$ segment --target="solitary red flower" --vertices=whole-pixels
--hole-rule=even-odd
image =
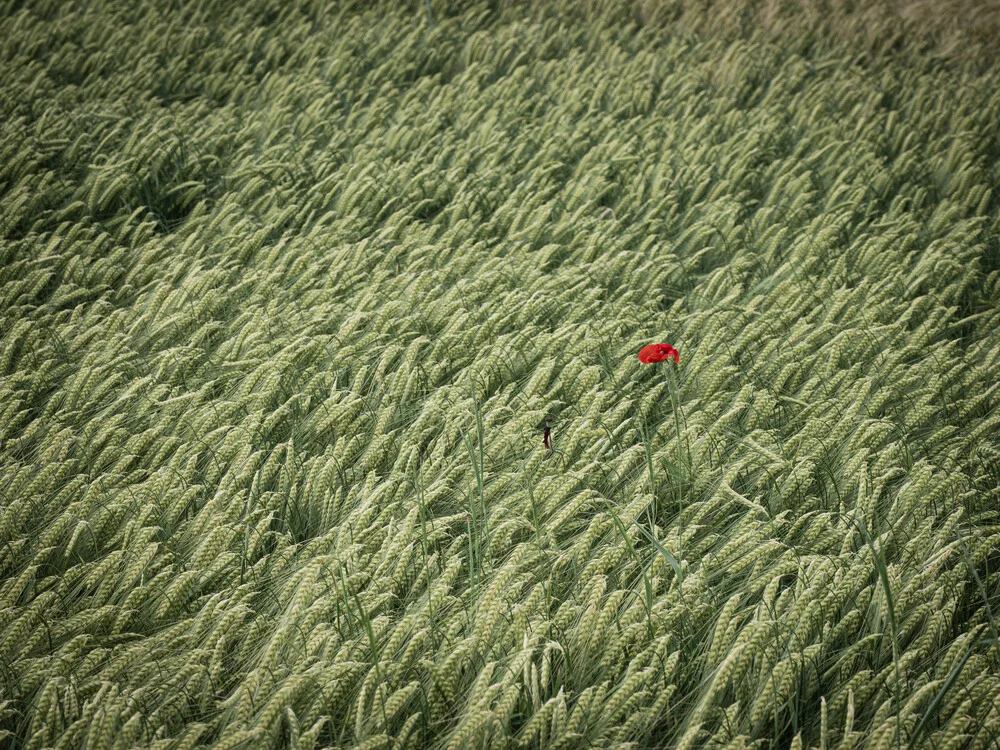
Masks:
[[[676,365],[679,363],[679,355],[678,351],[668,344],[651,344],[644,347],[639,351],[638,358],[641,363],[646,364],[661,362],[672,357]]]

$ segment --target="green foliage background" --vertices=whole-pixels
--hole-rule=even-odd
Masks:
[[[999,9],[984,3],[552,2],[11,2],[0,8],[0,734],[13,748],[235,748],[995,747],[1000,733],[1000,442],[1000,217]],[[655,340],[675,344],[682,361],[641,367],[635,352]],[[542,449],[540,423],[553,415],[553,452]]]

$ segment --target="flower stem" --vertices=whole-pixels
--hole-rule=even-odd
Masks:
[[[691,465],[690,446],[686,446],[683,441],[681,408],[679,402],[678,385],[676,373],[674,367],[668,367],[668,385],[673,409],[678,455],[684,468],[684,472],[678,487],[678,526],[681,524],[680,516],[683,511],[683,486],[691,473]]]

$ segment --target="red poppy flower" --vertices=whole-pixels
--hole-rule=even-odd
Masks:
[[[638,354],[638,358],[641,363],[647,364],[660,362],[672,357],[676,365],[679,363],[679,355],[678,351],[668,344],[651,344],[642,348]]]

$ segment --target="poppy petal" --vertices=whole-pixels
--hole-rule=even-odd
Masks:
[[[679,363],[679,353],[670,344],[650,344],[642,348],[638,354],[638,358],[641,363],[648,364],[660,362],[673,357],[675,363]]]

